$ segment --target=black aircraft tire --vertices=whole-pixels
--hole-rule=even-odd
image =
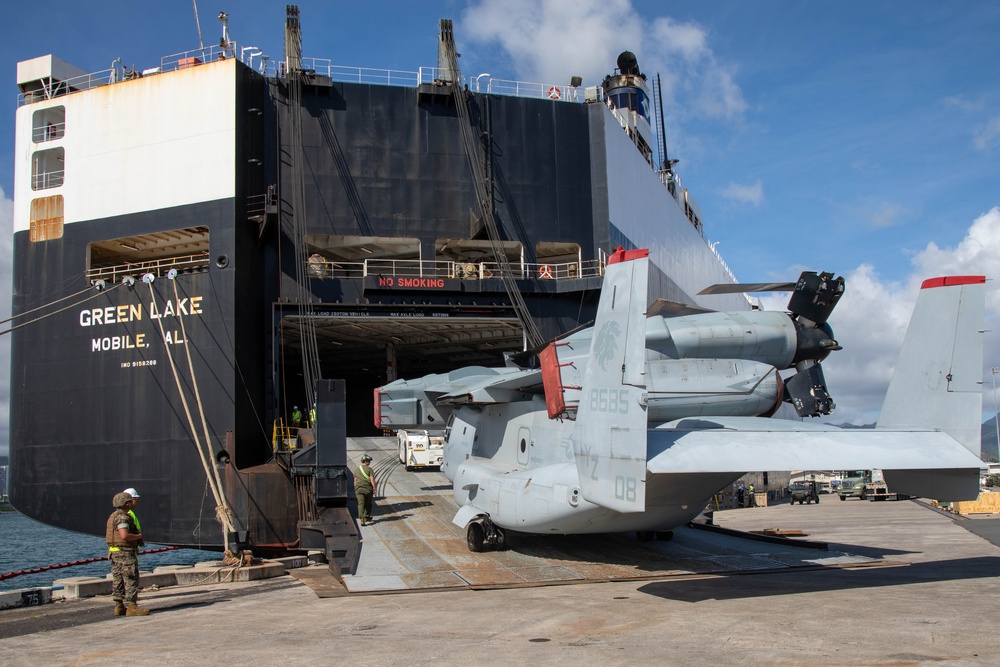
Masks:
[[[636,531],[636,535],[637,541],[642,542],[646,542],[654,540],[654,531]]]
[[[671,541],[674,537],[673,531],[655,531],[655,536],[657,540],[662,541]]]
[[[485,533],[482,524],[478,522],[469,523],[467,530],[467,544],[470,551],[478,553],[483,551]]]
[[[839,496],[841,501],[846,501],[846,497],[844,496]]]

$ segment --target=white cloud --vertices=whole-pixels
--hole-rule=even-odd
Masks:
[[[742,91],[735,81],[734,64],[720,62],[708,44],[708,32],[698,24],[680,22],[665,16],[652,19],[640,16],[629,0],[480,0],[463,12],[460,37],[475,42],[498,43],[512,61],[518,79],[545,83],[563,83],[574,75],[583,76],[585,85],[596,85],[613,70],[619,53],[628,49],[636,54],[641,70],[652,80],[657,71],[662,73],[663,91],[669,105],[674,91],[683,90],[681,113],[739,122],[747,107]]]
[[[498,43],[511,59],[518,76],[523,80],[547,83],[565,83],[574,75],[583,75],[586,85],[596,85],[614,66],[618,53],[626,49],[639,50],[642,38],[642,25],[629,0],[607,0],[600,2],[589,0],[553,0],[542,3],[531,0],[481,0],[463,12],[460,39]],[[615,40],[624,42],[632,46],[624,46]]]
[[[947,275],[987,275],[986,288],[986,330],[984,361],[984,378],[992,365],[1000,365],[1000,269],[1000,208],[994,208],[975,219],[964,238],[955,248],[942,248],[932,243],[912,258],[913,271],[903,283],[882,282],[873,266],[867,265],[857,267],[846,275],[846,291],[830,321],[837,339],[845,349],[833,353],[823,365],[828,385],[837,407],[829,422],[871,423],[876,420],[900,349],[921,282],[928,278]],[[785,304],[768,299],[767,306],[783,308]]]
[[[973,132],[973,144],[976,149],[984,151],[991,149],[1000,144],[1000,115],[996,115],[984,123],[976,127]]]
[[[871,229],[881,229],[897,225],[903,216],[907,213],[907,209],[899,203],[887,201],[863,201],[850,204],[838,204],[837,208],[842,210],[847,220],[856,221]]]
[[[867,217],[869,226],[876,229],[894,226],[905,210],[902,205],[897,203],[883,202],[874,209],[869,211]]]
[[[946,107],[953,108],[968,112],[974,112],[981,111],[985,105],[983,100],[970,100],[961,95],[945,97],[943,102]]]
[[[721,196],[738,202],[751,204],[754,206],[758,206],[763,203],[765,199],[761,180],[758,179],[755,183],[751,185],[731,183],[721,190]]]

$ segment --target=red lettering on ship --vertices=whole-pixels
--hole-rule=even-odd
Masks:
[[[416,288],[434,288],[439,289],[443,288],[445,284],[444,279],[434,278],[398,278],[398,285],[401,287]]]

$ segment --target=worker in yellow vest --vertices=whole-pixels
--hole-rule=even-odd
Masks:
[[[115,602],[114,616],[144,616],[150,614],[149,610],[138,607],[137,601],[139,576],[137,554],[138,546],[143,540],[131,512],[134,501],[130,495],[123,492],[115,495],[113,501],[115,510],[108,519],[106,527],[106,541],[108,545],[113,585],[113,598]]]

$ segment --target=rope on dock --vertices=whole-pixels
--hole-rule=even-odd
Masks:
[[[39,573],[51,570],[86,564],[108,560],[108,556],[103,556],[52,565],[0,574],[0,581],[22,575]],[[163,552],[181,548],[176,546],[169,546],[161,548],[139,551],[138,554],[143,555]]]

